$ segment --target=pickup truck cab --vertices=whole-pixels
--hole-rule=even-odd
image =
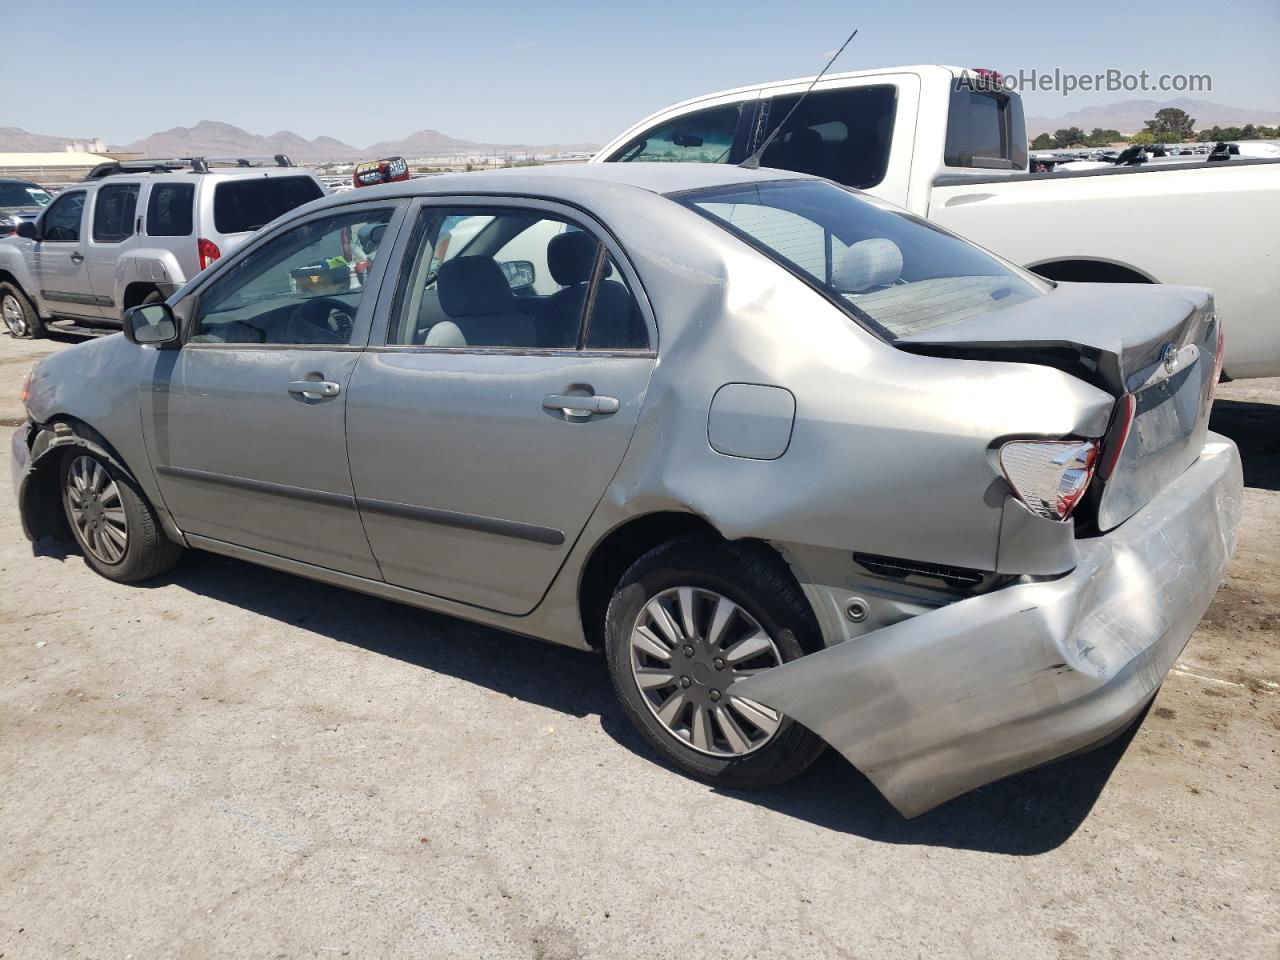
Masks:
[[[242,160],[224,168],[204,158],[103,163],[84,180],[61,191],[33,222],[18,224],[14,235],[0,240],[0,315],[12,336],[42,336],[47,322],[68,320],[78,325],[120,327],[122,310],[149,301],[163,300],[209,264],[235,249],[264,224],[326,192],[311,172],[295,167],[281,154],[271,167],[255,167]]]
[[[761,157],[761,166],[807,173],[853,187],[952,229],[1007,259],[1053,280],[1188,284],[1214,288],[1226,331],[1225,373],[1230,378],[1280,376],[1280,236],[1273,227],[1280,218],[1280,161],[1233,156],[1225,162],[1209,163],[1204,159],[1059,173],[1029,173],[1026,131],[1020,96],[983,80],[990,73],[949,66],[921,65],[835,74],[821,80]],[[811,77],[732,89],[678,103],[638,122],[600,150],[592,163],[689,161],[739,163],[750,156],[787,115],[812,81]],[[830,256],[823,237],[800,235],[793,240],[796,261]]]

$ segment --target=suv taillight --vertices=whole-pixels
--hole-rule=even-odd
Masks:
[[[203,270],[222,256],[219,249],[213,242],[203,238],[199,238],[197,244],[199,264],[199,269]]]
[[[1069,441],[1010,441],[1001,447],[999,459],[1003,474],[1016,496],[1036,515],[1048,520],[1063,521],[1068,519],[1086,491],[1096,471],[1100,445],[1097,440],[1073,440]]]

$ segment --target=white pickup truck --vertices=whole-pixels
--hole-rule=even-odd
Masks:
[[[962,234],[1010,260],[1054,280],[1174,283],[1214,288],[1226,332],[1225,373],[1232,378],[1280,376],[1280,161],[1239,157],[1211,163],[1199,158],[1187,162],[1058,173],[1028,174],[1027,141],[1020,97],[980,81],[980,72],[931,64],[838,74],[823,78],[762,156],[761,166],[813,173],[862,190]],[[749,86],[696,98],[660,111],[634,125],[602,149],[591,162],[690,161],[737,163],[751,155],[796,103],[813,78]]]

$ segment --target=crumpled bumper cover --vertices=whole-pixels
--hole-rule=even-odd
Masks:
[[[1075,570],[1055,580],[1020,584],[952,604],[836,645],[741,682],[735,692],[782,711],[823,737],[869,778],[904,816],[914,817],[955,796],[1008,775],[1066,755],[1104,739],[1134,718],[1155,693],[1216,593],[1234,548],[1242,498],[1240,457],[1232,441],[1211,433],[1197,461],[1127,522],[1103,536],[1079,541],[1081,559]]]

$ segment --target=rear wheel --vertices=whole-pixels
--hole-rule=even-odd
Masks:
[[[610,603],[606,623],[606,643],[611,679],[628,715],[651,745],[679,770],[711,783],[742,788],[772,786],[797,776],[821,754],[825,745],[812,733],[771,708],[733,692],[737,682],[821,648],[821,640],[813,614],[789,571],[769,550],[757,545],[685,540],[661,546],[642,557],[625,574]]]
[[[158,575],[172,568],[181,556],[182,548],[164,533],[152,508],[130,478],[94,453],[74,448],[64,456],[61,475],[64,508],[73,534],[89,566],[106,578],[120,582],[136,582]]]
[[[36,338],[45,336],[46,330],[35,308],[23,292],[12,283],[0,283],[0,317],[9,333],[16,338]]]

